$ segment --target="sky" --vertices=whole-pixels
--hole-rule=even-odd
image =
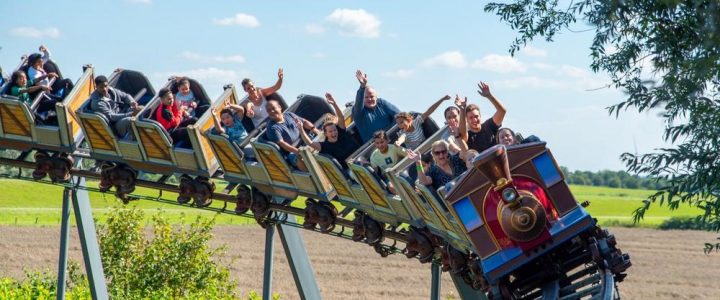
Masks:
[[[625,167],[618,157],[624,152],[645,153],[668,145],[662,140],[663,124],[656,111],[641,114],[629,110],[616,119],[605,108],[624,99],[622,91],[602,87],[610,82],[607,75],[591,73],[589,49],[594,33],[581,23],[573,26],[575,32],[564,32],[551,43],[540,40],[532,42],[513,57],[509,56],[508,47],[517,35],[495,15],[483,11],[484,1],[258,1],[104,0],[50,1],[24,0],[2,3],[5,13],[0,20],[0,64],[7,75],[17,66],[22,55],[36,51],[42,43],[51,50],[65,77],[78,80],[84,64],[93,64],[97,75],[109,75],[116,67],[142,71],[158,90],[171,75],[186,75],[198,80],[213,99],[221,94],[223,85],[233,82],[242,96],[240,81],[246,77],[252,78],[260,88],[275,84],[278,68],[284,68],[284,82],[280,93],[290,101],[300,94],[322,95],[329,91],[342,103],[353,101],[358,85],[355,75],[357,68],[365,71],[380,97],[392,102],[402,110],[423,112],[436,100],[447,94],[466,96],[481,107],[483,119],[491,117],[495,110],[488,101],[477,94],[477,81],[489,83],[492,92],[508,109],[503,125],[526,135],[534,134],[547,142],[558,163],[573,170],[621,170]],[[449,100],[432,116],[440,125],[444,121],[442,113]]]

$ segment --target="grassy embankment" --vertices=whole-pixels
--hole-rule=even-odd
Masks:
[[[20,180],[0,179],[0,224],[30,226],[55,226],[60,224],[62,196],[62,187]],[[646,190],[620,189],[603,187],[581,186],[571,186],[572,191],[578,201],[590,201],[589,212],[600,221],[601,225],[619,225],[628,226],[632,225],[632,213],[652,191]],[[145,200],[130,202],[139,208],[145,210],[147,217],[151,216],[157,209],[163,209],[167,217],[176,220],[184,216],[186,220],[192,220],[197,216],[213,217],[216,213],[192,208]],[[675,211],[670,211],[667,207],[654,205],[650,210],[643,221],[635,226],[648,227],[656,227],[672,216],[693,216],[699,213],[698,209],[687,207],[683,207]],[[100,223],[104,221],[105,215],[109,208],[120,203],[112,194],[105,194],[90,192],[90,197],[94,215]],[[255,224],[255,220],[228,214],[220,214],[217,219],[217,224]],[[135,193],[148,196],[157,197],[159,192],[139,187]],[[173,193],[163,192],[162,199],[175,199],[177,195]],[[216,200],[212,207],[222,207],[223,203]],[[234,204],[228,204],[227,210],[234,210]],[[89,182],[88,186],[97,187],[97,182]],[[220,190],[225,186],[219,185],[216,190]]]

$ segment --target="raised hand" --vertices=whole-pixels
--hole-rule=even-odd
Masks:
[[[278,78],[282,80],[284,76],[283,70],[284,69],[280,68],[278,70],[277,76],[278,74]]]
[[[478,83],[478,87],[479,89],[477,92],[482,96],[486,98],[492,97],[492,93],[490,91],[490,87],[485,83],[481,81]]]
[[[254,104],[250,103],[247,104],[247,110],[246,108],[245,113],[246,117],[253,118],[254,116],[254,109],[253,111]]]
[[[460,98],[460,96],[456,94],[455,99],[455,105],[459,107],[460,108],[465,108],[467,104],[467,97],[464,98],[464,100]]]
[[[415,162],[417,162],[421,160],[421,155],[418,153],[412,150],[408,149],[406,149],[407,158]]]
[[[325,97],[328,103],[334,106],[335,104],[336,106],[336,102],[333,96],[332,96],[329,92],[325,94]]]
[[[364,73],[360,70],[357,70],[356,73],[356,77],[361,85],[364,86],[368,83],[367,74]]]
[[[45,52],[47,49],[45,45],[40,45],[39,47],[39,51],[41,52]]]

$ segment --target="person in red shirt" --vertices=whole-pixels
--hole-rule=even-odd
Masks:
[[[190,147],[189,134],[188,136],[187,126],[195,123],[197,119],[189,116],[188,112],[184,110],[181,111],[175,100],[173,93],[168,88],[163,88],[158,93],[159,97],[161,98],[159,106],[155,112],[154,119],[159,122],[164,129],[169,133],[173,141],[174,146],[179,146]]]

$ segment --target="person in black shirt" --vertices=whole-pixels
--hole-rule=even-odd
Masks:
[[[466,141],[469,148],[481,152],[497,144],[496,137],[498,130],[502,124],[506,111],[502,103],[496,98],[492,94],[488,85],[481,81],[478,85],[479,88],[478,93],[489,100],[495,106],[496,111],[493,117],[481,123],[481,117],[479,107],[474,104],[467,105],[467,96],[463,101],[456,95],[456,105],[461,108],[460,131],[461,138]]]
[[[344,169],[348,168],[346,160],[352,153],[360,147],[357,141],[346,131],[343,112],[330,93],[326,93],[326,101],[331,104],[336,112],[337,122],[327,121],[323,124],[323,130],[325,137],[325,141],[321,142],[313,142],[305,132],[301,132],[302,140],[309,146],[323,154],[326,154],[336,159]]]

